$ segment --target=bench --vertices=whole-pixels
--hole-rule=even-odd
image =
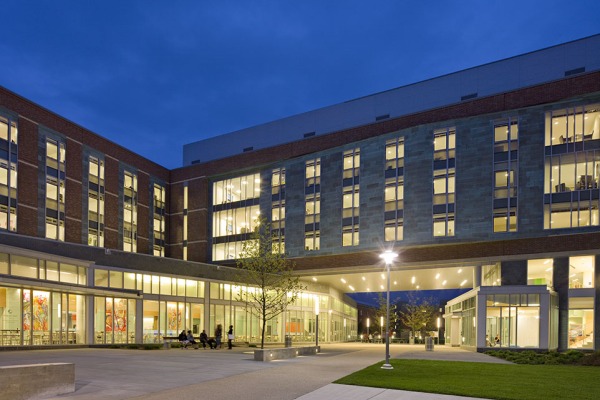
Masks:
[[[163,348],[166,349],[170,349],[171,347],[171,343],[174,341],[179,343],[179,337],[177,336],[164,336],[162,337],[163,341]],[[199,337],[194,337],[194,339],[197,343],[195,348],[198,348],[198,344],[200,344],[200,342]]]
[[[37,364],[5,366],[0,366],[0,388],[2,388],[2,398],[15,400],[52,397],[63,394],[75,392],[75,365],[72,363],[47,363],[45,364]]]
[[[270,361],[274,360],[296,358],[294,357],[309,355],[317,355],[320,351],[320,346],[304,346],[300,347],[271,348],[264,349],[260,349],[254,350],[254,361]]]
[[[171,344],[174,340],[175,341],[179,343],[179,337],[177,336],[163,336],[163,348],[165,349],[169,349],[171,348]],[[194,336],[194,340],[196,341],[196,345],[193,345],[195,349],[197,349],[203,344],[201,344],[199,336]],[[209,342],[212,338],[213,341],[215,339],[211,337],[209,337]]]

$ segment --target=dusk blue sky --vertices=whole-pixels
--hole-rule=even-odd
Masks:
[[[510,0],[432,1],[240,1],[160,1],[4,0],[0,25],[0,85],[170,169],[182,166],[182,148],[184,144],[452,72],[600,33],[600,1],[514,1]]]

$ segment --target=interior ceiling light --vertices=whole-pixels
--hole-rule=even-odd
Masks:
[[[439,279],[440,275],[438,272],[435,277],[436,280]]]
[[[363,275],[362,277],[362,280],[365,281],[366,281],[366,279]]]
[[[384,287],[383,284],[382,286],[381,284],[380,287],[383,291]]]
[[[393,284],[396,285],[397,285],[397,281],[394,281]]]
[[[316,277],[312,277],[312,279],[315,283],[317,280],[317,278]]]
[[[446,285],[447,281],[445,279],[442,283],[442,285]]]
[[[413,276],[411,279],[411,283],[414,284],[416,280],[417,279]]]
[[[382,272],[381,277],[381,279],[385,280],[385,276]]]
[[[351,285],[349,285],[349,288],[353,291],[355,291],[355,288]]]
[[[460,283],[460,285],[461,287],[468,282],[467,281],[466,279],[464,280]]]
[[[418,285],[417,284],[416,289],[419,289],[421,287]]]
[[[348,282],[343,278],[340,278],[341,282],[345,284]]]
[[[462,274],[462,268],[459,268],[457,272],[460,274],[461,272]]]

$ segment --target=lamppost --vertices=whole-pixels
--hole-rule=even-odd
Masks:
[[[387,273],[387,286],[386,309],[386,362],[382,365],[381,369],[393,369],[393,367],[389,361],[389,328],[390,296],[390,269],[392,261],[399,255],[389,250],[387,250],[379,256],[385,261]]]
[[[315,326],[316,332],[315,336],[316,340],[316,346],[318,349],[318,344],[319,324],[319,296],[315,295],[314,299],[315,305],[315,310],[316,322]]]

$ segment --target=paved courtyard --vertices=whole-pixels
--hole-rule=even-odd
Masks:
[[[416,393],[330,384],[335,380],[384,359],[385,349],[381,344],[348,343],[344,344],[323,344],[322,354],[266,363],[253,360],[252,349],[239,347],[232,350],[184,350],[178,349],[149,351],[117,349],[80,349],[0,351],[0,365],[6,365],[60,362],[75,363],[76,379],[76,392],[58,397],[72,399],[175,399],[179,400],[194,399],[276,399],[280,400],[301,398],[307,400],[342,397],[356,400],[365,399],[418,398]],[[426,352],[423,345],[390,345],[390,352],[393,358],[413,358],[487,362],[504,362],[492,357],[455,348],[438,347],[432,352]],[[457,397],[419,394],[419,399],[448,399]]]

